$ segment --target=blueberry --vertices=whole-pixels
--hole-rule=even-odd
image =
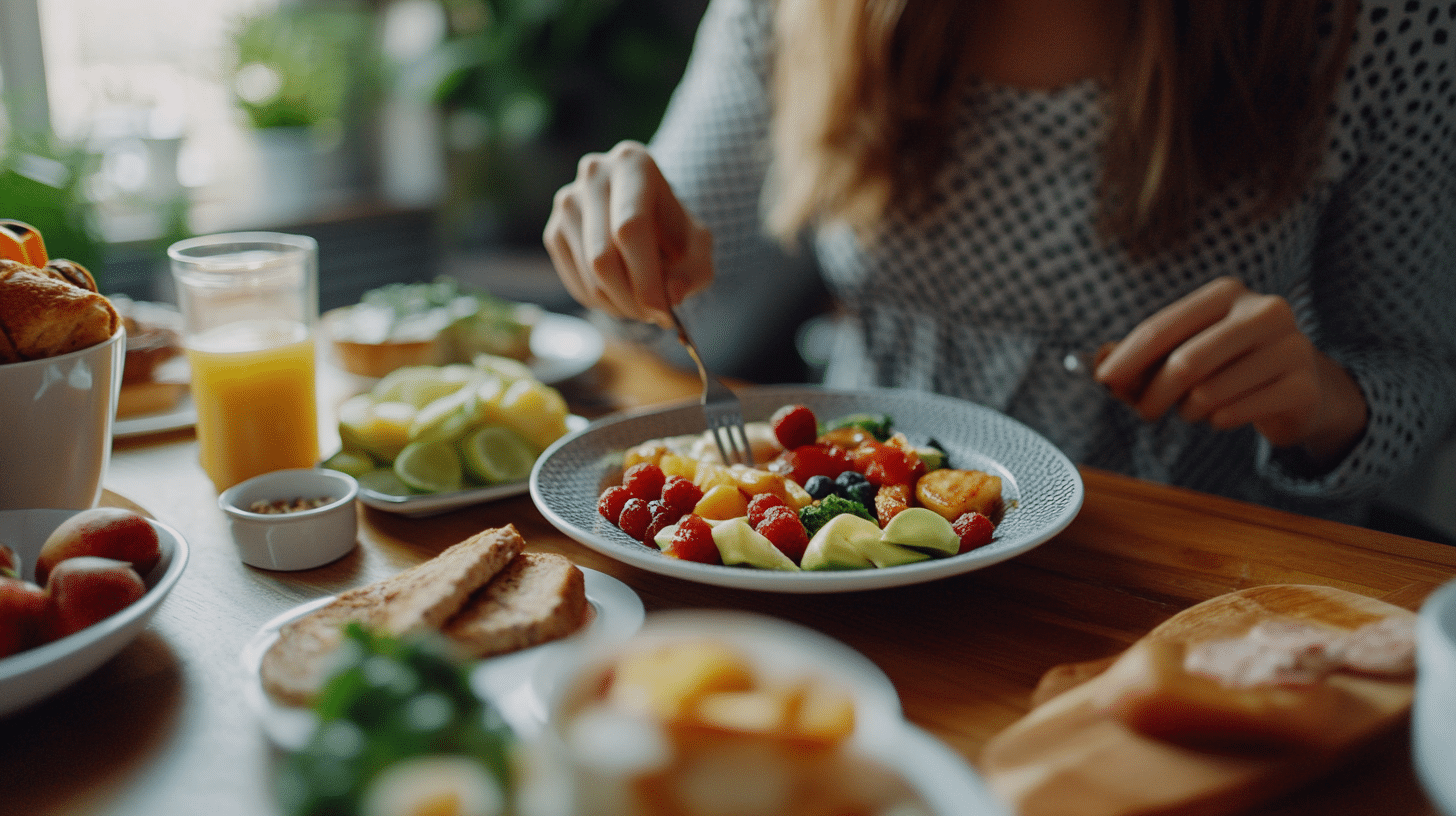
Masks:
[[[843,495],[847,498],[860,504],[873,512],[875,505],[875,497],[878,490],[877,486],[866,481],[860,481],[843,489]]]
[[[850,470],[846,470],[838,475],[834,481],[838,489],[842,492],[847,490],[854,485],[865,483],[866,479],[864,475],[856,471]]]
[[[836,492],[836,487],[835,482],[822,475],[816,475],[809,478],[804,486],[805,490],[813,499],[821,500]]]

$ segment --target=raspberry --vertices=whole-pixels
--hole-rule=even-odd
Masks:
[[[665,475],[658,465],[648,462],[642,462],[627,469],[623,476],[622,485],[635,497],[645,501],[649,501],[660,498],[665,481]]]
[[[782,505],[769,508],[762,522],[755,527],[756,531],[770,541],[778,549],[796,564],[800,562],[809,542],[809,537],[806,530],[792,509]]]
[[[651,520],[651,511],[647,502],[639,498],[633,497],[626,501],[619,516],[618,525],[621,530],[632,538],[639,541],[643,540],[643,534]]]
[[[606,488],[600,496],[597,506],[599,514],[615,525],[619,523],[623,507],[627,500],[633,497],[624,487],[619,485]]]
[[[651,546],[656,546],[654,539],[657,533],[664,528],[676,523],[684,514],[661,500],[648,501],[649,519],[641,537],[642,542]]]
[[[695,514],[688,514],[680,522],[664,552],[669,555],[682,560],[713,564],[721,564],[721,557],[712,537],[712,526],[703,518]]]
[[[770,424],[776,438],[785,449],[790,450],[814,443],[817,437],[817,420],[811,409],[803,405],[785,405],[776,411],[770,419]]]
[[[680,515],[690,513],[703,496],[703,491],[689,480],[680,476],[668,476],[665,481],[661,493],[661,500],[678,511]]]
[[[960,545],[958,555],[991,543],[994,531],[994,525],[989,518],[979,512],[971,511],[961,515],[952,524],[953,530],[960,535]]]
[[[785,501],[775,493],[761,493],[751,498],[747,506],[747,515],[750,526],[756,528],[764,519],[768,510],[774,507],[786,506]]]

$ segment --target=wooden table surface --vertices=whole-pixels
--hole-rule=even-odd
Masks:
[[[1064,532],[1028,554],[982,570],[917,586],[830,595],[789,595],[711,587],[645,572],[599,555],[554,530],[525,496],[416,520],[360,507],[360,547],[324,568],[294,573],[260,571],[239,562],[213,489],[196,462],[196,443],[189,429],[117,442],[106,481],[108,503],[133,503],[181,532],[192,548],[185,574],[141,637],[95,673],[37,706],[0,720],[0,814],[204,814],[210,816],[275,814],[269,783],[277,757],[242,701],[241,648],[262,624],[299,603],[395,573],[484,528],[515,523],[533,550],[559,552],[628,583],[650,610],[697,607],[753,610],[796,621],[841,639],[875,661],[897,685],[908,718],[932,732],[973,762],[988,739],[1028,710],[1030,693],[1045,670],[1058,664],[1113,655],[1183,608],[1226,592],[1259,584],[1302,583],[1338,587],[1415,609],[1434,588],[1456,576],[1456,548],[1288,514],[1092,470],[1083,470],[1087,496],[1079,516]],[[1260,814],[1370,813],[1435,814],[1412,774],[1408,730],[1401,730],[1336,774],[1260,810]],[[601,364],[562,388],[575,410],[589,416],[696,395],[696,378],[665,367],[630,345],[612,341]],[[343,382],[326,399],[342,399]]]

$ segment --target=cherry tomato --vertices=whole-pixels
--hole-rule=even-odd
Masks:
[[[813,476],[820,474],[831,480],[846,470],[853,469],[843,451],[829,446],[815,444],[802,446],[781,453],[767,465],[767,470],[791,478],[802,486]]]

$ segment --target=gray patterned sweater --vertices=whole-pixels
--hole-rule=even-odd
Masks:
[[[1187,247],[1136,263],[1118,245],[1101,240],[1092,225],[1104,121],[1104,89],[1093,80],[1042,93],[980,83],[961,102],[952,158],[935,183],[932,208],[914,218],[891,212],[883,243],[866,248],[846,228],[822,227],[807,247],[843,312],[825,382],[838,387],[891,386],[940,392],[997,408],[1042,433],[1076,462],[1306,513],[1359,522],[1370,497],[1444,436],[1456,411],[1456,70],[1456,3],[1365,3],[1331,123],[1329,148],[1315,181],[1285,213],[1252,229],[1232,219],[1250,199],[1236,190],[1207,203]],[[1370,405],[1369,428],[1353,451],[1328,473],[1300,473],[1250,428],[1221,433],[1170,415],[1148,424],[1064,360],[1122,336],[1155,311],[1220,275],[1235,275],[1253,290],[1288,297],[1317,346],[1352,372]],[[711,292],[685,305],[701,345],[744,346],[757,316],[782,309],[798,268],[763,236],[759,206],[767,153],[769,8],[763,0],[713,0],[701,25],[693,59],[650,149],[683,200],[714,232],[718,280]]]

